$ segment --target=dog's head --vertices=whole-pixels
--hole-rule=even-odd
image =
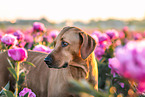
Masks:
[[[54,49],[44,60],[50,69],[51,68],[55,68],[59,69],[60,68],[66,68],[69,64],[72,61],[77,62],[78,64],[78,62],[86,59],[93,51],[96,45],[95,40],[90,36],[89,35],[78,28],[74,27],[65,27],[59,34],[55,40],[54,41]]]

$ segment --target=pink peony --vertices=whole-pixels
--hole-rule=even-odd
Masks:
[[[123,32],[128,32],[129,30],[128,26],[124,26],[126,27],[123,27]]]
[[[50,32],[49,35],[49,36],[53,38],[53,39],[56,38],[59,33],[59,31],[55,30],[54,30]]]
[[[113,71],[113,73],[117,73],[121,76],[125,78],[133,80],[138,83],[138,88],[139,92],[145,92],[145,76],[144,78],[145,74],[145,60],[144,62],[145,58],[145,40],[140,40],[142,41],[131,41],[127,43],[124,47],[120,47],[116,49],[115,56],[116,58],[109,59],[109,67],[111,67],[111,71]],[[119,61],[116,61],[117,60]]]
[[[36,97],[35,93],[30,90],[32,89],[24,88],[19,94],[19,96],[24,96],[29,92],[28,96],[31,97]]]
[[[31,35],[27,34],[26,34],[24,38],[24,40],[28,43],[32,43],[33,41],[33,37]]]
[[[43,45],[39,45],[35,46],[33,50],[36,51],[38,51],[50,53],[51,51],[51,49],[50,48]]]
[[[94,51],[95,55],[95,56],[99,61],[101,59],[105,52],[105,50],[104,49],[100,47],[96,47]]]
[[[27,55],[27,51],[23,48],[16,48],[12,49],[9,49],[8,52],[8,56],[12,58],[13,60],[18,61],[25,61],[28,56]]]
[[[113,57],[115,58],[110,58],[108,59],[109,63],[109,66],[107,67],[111,68],[111,75],[112,73],[115,78],[115,74],[119,72],[118,71],[120,64],[117,58]]]
[[[13,46],[17,44],[17,39],[14,35],[10,34],[6,34],[1,38],[1,42],[7,45],[12,45]]]
[[[115,39],[119,38],[119,34],[118,31],[117,31],[113,29],[109,30],[107,30],[106,33],[110,38],[111,39]]]
[[[121,39],[125,38],[125,34],[122,30],[119,34],[119,38]]]
[[[46,28],[45,27],[43,23],[38,22],[34,22],[33,25],[33,31],[36,32],[34,31],[39,32],[44,32]]]
[[[17,37],[17,40],[23,40],[24,38],[24,34],[19,30],[18,30],[12,34]]]
[[[106,48],[108,48],[111,44],[111,42],[109,36],[106,36],[108,35],[104,33],[102,34],[98,37],[99,41],[99,46],[105,49]]]
[[[95,30],[92,34],[92,35],[96,35],[98,38],[102,33],[99,31]]]
[[[134,33],[134,40],[141,40],[142,39],[142,35],[140,33],[136,33],[135,35]]]

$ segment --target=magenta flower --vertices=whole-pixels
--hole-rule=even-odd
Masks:
[[[129,30],[128,26],[124,26],[126,27],[123,27],[123,32],[128,32]]]
[[[96,47],[94,51],[95,55],[95,56],[99,61],[101,59],[105,52],[105,50],[104,49],[100,47]]]
[[[36,45],[33,50],[36,51],[38,51],[50,53],[51,51],[51,49],[50,48],[43,45]]]
[[[17,40],[21,40],[20,41],[24,39],[24,34],[19,30],[18,30],[12,34],[17,37]]]
[[[92,35],[96,35],[98,38],[102,33],[99,31],[95,30],[92,34]]]
[[[13,60],[18,61],[25,61],[28,56],[27,55],[27,51],[23,48],[16,48],[12,49],[9,49],[8,52],[8,56],[12,58]]]
[[[109,30],[107,30],[106,33],[110,38],[111,39],[115,39],[119,38],[119,34],[118,31],[117,31],[113,29]]]
[[[35,93],[31,91],[33,90],[26,88],[24,88],[19,94],[20,97],[23,96],[24,96],[29,92],[28,96],[31,97],[36,97]]]
[[[0,41],[2,37],[3,35],[3,33],[0,29]]]
[[[121,39],[125,38],[125,33],[121,31],[119,34],[119,38]]]
[[[104,33],[102,34],[98,37],[99,41],[99,46],[105,49],[106,48],[108,48],[111,44],[111,42],[109,36],[106,36],[108,35]]]
[[[53,38],[53,39],[56,38],[59,33],[59,31],[55,30],[54,30],[50,32],[49,35],[49,36]]]
[[[115,69],[115,72],[119,74],[121,76],[125,78],[133,80],[137,82],[145,82],[145,71],[144,73],[145,69],[145,60],[144,62],[145,56],[145,40],[141,40],[143,41],[132,41],[126,44],[124,47],[120,47],[116,49],[115,56],[119,62],[120,64],[117,68],[112,66],[113,69]]]
[[[142,39],[142,35],[140,33],[136,33],[135,35],[134,33],[134,40],[141,40]]]
[[[142,93],[145,92],[145,82],[139,82],[138,84],[137,91],[138,89],[138,93]]]
[[[34,42],[33,41],[33,36],[29,35],[30,34],[25,34],[24,40],[28,43]]]
[[[108,67],[111,68],[111,75],[112,73],[114,78],[115,76],[115,74],[120,72],[118,72],[118,71],[120,64],[117,58],[113,57],[115,58],[110,58],[108,59],[109,63]]]
[[[45,28],[44,24],[43,24],[39,22],[34,22],[33,25],[33,31],[36,32],[34,31],[39,32],[44,32],[46,28]]]
[[[10,34],[6,34],[1,38],[1,42],[7,45],[12,45],[13,46],[17,44],[17,39],[14,35]]]

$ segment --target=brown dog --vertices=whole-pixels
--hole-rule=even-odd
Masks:
[[[69,87],[68,83],[67,83],[69,79],[77,79],[77,80],[81,79],[85,79],[89,81],[97,90],[98,86],[98,72],[97,65],[93,51],[96,45],[95,40],[90,36],[89,35],[78,28],[74,27],[65,27],[60,33],[54,41],[54,49],[45,59],[45,61],[49,68],[56,68],[54,69],[50,69],[49,81],[48,86],[49,97],[69,97],[71,94],[68,93],[67,88]]]
[[[68,80],[73,79],[77,79],[77,80],[81,79],[85,79],[89,81],[97,90],[98,86],[98,73],[97,64],[95,60],[94,52],[93,51],[96,45],[95,40],[90,36],[89,35],[78,28],[74,27],[65,27],[60,33],[54,42],[54,49],[47,57],[47,53],[42,53],[30,51],[28,51],[28,57],[27,61],[31,62],[37,66],[35,68],[24,64],[23,69],[27,71],[26,74],[26,85],[30,88],[36,93],[37,97],[73,97],[77,96],[78,97],[78,95],[76,95],[69,93],[68,88],[71,88],[68,82]],[[7,68],[9,65],[6,59],[7,57],[7,52],[5,52],[0,54],[0,65],[0,87],[4,86],[11,78],[10,74],[8,72]],[[46,65],[43,61],[45,57],[45,59]]]

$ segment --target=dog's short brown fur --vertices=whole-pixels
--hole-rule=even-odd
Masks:
[[[26,83],[29,88],[30,88],[36,93],[37,97],[69,97],[71,96],[74,97],[79,95],[75,95],[68,92],[68,88],[71,88],[69,84],[68,85],[68,80],[73,79],[77,79],[77,80],[81,79],[85,79],[89,81],[97,90],[98,88],[98,73],[97,64],[95,60],[94,52],[93,51],[96,45],[95,40],[90,36],[89,35],[78,28],[74,27],[65,27],[60,33],[54,42],[54,49],[47,57],[47,53],[42,53],[30,51],[28,51],[28,57],[27,61],[34,63],[36,66],[35,68],[27,65],[24,65],[23,70],[24,68],[27,72],[26,79]],[[4,86],[8,81],[9,80],[8,78],[9,76],[7,68],[9,65],[6,59],[7,55],[7,53],[1,53],[0,56],[0,61],[3,63],[0,63],[0,87]],[[51,58],[52,63],[51,66],[47,63],[47,59]],[[64,47],[62,46],[62,42],[66,42],[69,44],[68,45]],[[61,68],[67,63],[68,66],[65,66],[65,68]],[[47,64],[47,65],[44,62],[43,63],[44,57]],[[52,68],[47,67],[48,64],[48,66]]]

